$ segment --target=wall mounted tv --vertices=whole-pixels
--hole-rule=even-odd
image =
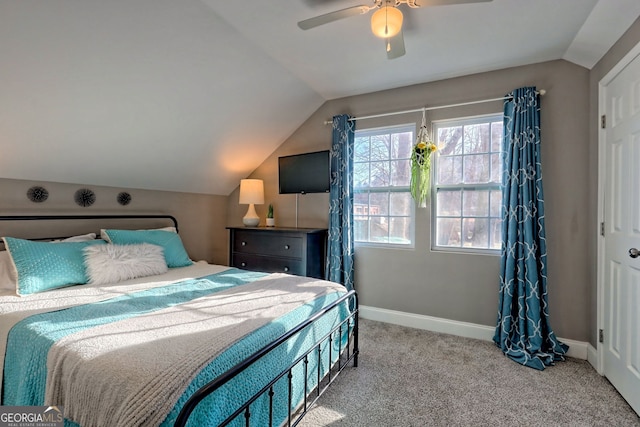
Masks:
[[[329,150],[279,157],[278,161],[279,173],[279,194],[295,194],[318,193],[329,192],[330,186],[330,157]]]

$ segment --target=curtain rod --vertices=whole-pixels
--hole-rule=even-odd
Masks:
[[[426,107],[415,109],[402,111],[392,112],[366,116],[349,118],[349,121],[353,121],[369,119],[389,116],[394,115],[413,113],[454,107],[471,105],[476,104],[497,101],[503,101],[506,97],[499,97],[501,98],[496,98],[460,103],[440,106],[430,107]],[[541,96],[545,95],[546,90],[542,89],[535,92]],[[334,122],[331,120],[327,120],[323,122],[326,125],[332,124]]]

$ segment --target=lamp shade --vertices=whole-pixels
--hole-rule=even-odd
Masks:
[[[264,204],[264,189],[263,180],[257,179],[242,179],[240,185],[239,204]]]
[[[401,11],[395,7],[391,6],[383,6],[374,13],[371,18],[371,27],[373,34],[381,38],[389,38],[398,34],[401,29],[403,21],[403,16]]]

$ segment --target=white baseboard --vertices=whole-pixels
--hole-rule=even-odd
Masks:
[[[560,341],[568,345],[569,345],[569,351],[567,352],[567,356],[583,360],[588,360],[588,349],[589,343],[587,342],[579,341],[558,337]]]
[[[367,319],[421,329],[464,337],[488,341],[492,341],[495,331],[495,327],[423,315],[360,305],[360,315],[363,319]],[[579,359],[586,360],[590,357],[589,343],[575,340],[558,338],[564,343],[570,346],[567,356]]]

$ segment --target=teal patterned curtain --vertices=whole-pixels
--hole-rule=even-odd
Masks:
[[[503,237],[497,326],[493,341],[502,349],[503,353],[518,363],[541,370],[559,360],[563,360],[568,347],[557,339],[550,326],[547,297],[547,255],[544,220],[544,209],[540,146],[540,115],[539,98],[534,86],[514,90],[504,101],[504,158],[502,228]]]
[[[355,126],[355,121],[350,121],[348,115],[333,116],[333,135],[330,166],[331,172],[329,219],[326,278],[332,281],[341,283],[349,290],[353,289],[353,269],[354,247],[353,216],[353,157]]]

